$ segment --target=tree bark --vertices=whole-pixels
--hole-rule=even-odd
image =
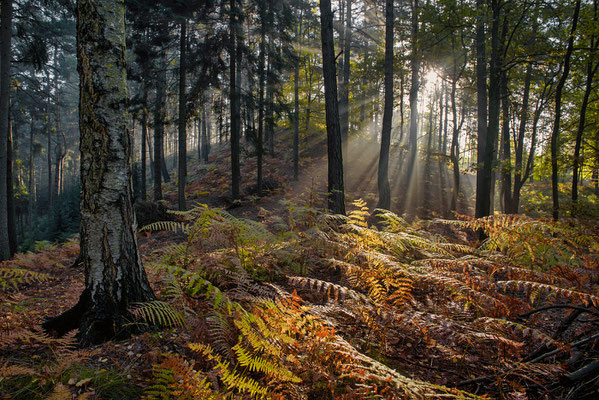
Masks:
[[[420,71],[420,58],[418,46],[419,18],[418,19],[419,7],[419,0],[413,0],[412,6],[411,29],[411,39],[412,53],[410,57],[411,73],[411,85],[409,95],[410,116],[409,127],[409,155],[405,186],[406,193],[409,190],[416,161],[418,148],[418,120],[419,116],[418,103],[418,98],[420,82],[419,69]]]
[[[321,37],[323,61],[323,73],[325,88],[325,107],[327,135],[328,163],[328,208],[330,212],[337,214],[345,214],[343,170],[342,143],[339,116],[335,61],[333,33],[333,14],[331,10],[331,4],[330,0],[320,0]]]
[[[208,120],[205,107],[202,114],[203,115],[202,119],[201,130],[201,148],[202,158],[205,163],[208,163],[209,148],[208,127]]]
[[[186,126],[187,122],[186,107],[186,85],[187,31],[187,21],[184,17],[181,22],[180,43],[179,87],[179,95],[178,146],[178,207],[180,211],[186,210],[185,190],[187,177],[187,137]]]
[[[586,113],[593,86],[593,79],[596,72],[599,67],[599,63],[594,65],[593,56],[591,53],[587,62],[587,73],[584,93],[580,111],[580,114],[576,137],[573,165],[572,192],[572,212],[574,216],[577,212],[578,192],[578,175],[580,164],[580,153],[586,121]],[[591,37],[591,50],[596,51],[599,40],[595,42],[595,37]],[[596,1],[595,3],[595,17],[596,15]]]
[[[259,59],[258,64],[259,83],[258,88],[259,92],[258,109],[258,128],[256,144],[257,160],[257,195],[262,197],[263,183],[263,166],[264,144],[264,108],[265,84],[266,74],[265,70],[266,58],[266,19],[265,11],[263,8],[262,13],[262,18],[260,30]]]
[[[340,90],[340,102],[339,106],[340,110],[340,118],[342,141],[343,145],[347,144],[349,128],[349,83],[350,73],[351,51],[351,31],[352,27],[351,14],[352,0],[346,0],[345,3],[346,8],[345,15],[345,22],[343,44],[343,48],[344,56],[341,77],[342,75]]]
[[[501,95],[502,117],[502,134],[501,138],[502,156],[501,169],[503,206],[504,213],[511,213],[512,196],[511,179],[511,145],[509,125],[509,105],[508,80],[507,71],[503,70],[501,73]]]
[[[532,79],[532,62],[527,65],[525,78],[522,108],[520,112],[520,121],[515,148],[515,168],[513,192],[509,212],[515,214],[519,213],[519,206],[520,192],[523,182],[522,176],[524,143],[528,114],[530,91],[530,87]]]
[[[553,201],[552,214],[554,220],[558,220],[560,208],[559,203],[558,178],[558,148],[559,134],[561,115],[562,92],[570,71],[570,59],[573,51],[574,41],[574,36],[576,31],[581,3],[580,0],[577,0],[575,7],[567,49],[564,58],[562,75],[556,87],[555,102],[555,115],[551,138],[551,157],[552,179],[552,197]]]
[[[394,0],[386,0],[385,5],[385,25],[386,29],[385,38],[385,59],[384,63],[385,75],[384,81],[385,89],[385,97],[383,121],[381,137],[381,144],[378,173],[378,183],[379,199],[377,208],[389,210],[391,199],[390,188],[388,176],[389,152],[392,125],[394,96],[393,89],[393,69],[394,57],[393,48],[394,28]]]
[[[165,104],[166,100],[166,50],[162,48],[160,55],[160,61],[157,73],[156,82],[156,101],[154,109],[154,158],[153,162],[154,178],[154,201],[158,201],[162,199],[162,182],[164,163],[163,157],[164,135]]]
[[[13,127],[12,122],[10,119],[10,110],[9,112],[8,138],[7,143],[7,209],[8,225],[9,247],[10,257],[14,256],[17,250],[17,236],[14,191],[14,154]]]
[[[123,0],[108,0],[99,3],[82,0],[77,3],[78,67],[80,78],[81,183],[82,187],[81,212],[81,257],[84,267],[86,287],[75,306],[61,315],[43,323],[44,329],[60,335],[79,327],[79,338],[83,344],[94,344],[117,337],[124,337],[134,329],[130,322],[131,316],[128,310],[132,303],[149,301],[155,298],[146,276],[137,247],[135,215],[132,206],[131,171],[130,167],[131,151],[127,120],[128,116],[126,88],[124,6]]]
[[[33,116],[30,122],[29,154],[28,187],[28,230],[32,231],[34,223],[34,211],[33,213],[35,198],[35,173],[34,140],[34,121]]]
[[[301,42],[303,15],[303,11],[300,13],[297,32],[298,52],[295,62],[294,77],[294,115],[293,154],[293,159],[294,181],[297,181],[299,177],[299,104],[299,77],[301,53]]]
[[[476,197],[475,216],[478,218],[489,215],[490,207],[490,198],[491,176],[490,171],[483,167],[486,157],[488,137],[487,124],[487,79],[485,33],[485,19],[484,0],[476,0],[477,15],[476,20],[476,74],[477,96],[477,162]]]
[[[6,260],[10,258],[10,251],[8,227],[8,184],[9,180],[7,167],[8,161],[9,110],[10,87],[11,46],[12,32],[12,0],[2,0],[1,5],[0,27],[1,31],[0,58],[0,167],[0,206],[0,261]]]
[[[143,105],[141,117],[142,121],[141,155],[141,197],[142,201],[147,201],[147,156],[148,148],[147,150],[148,130],[148,90],[147,85],[148,84],[144,83],[143,96]]]
[[[230,0],[230,38],[229,42],[230,70],[230,85],[229,94],[230,98],[231,128],[230,138],[231,160],[232,184],[232,197],[235,201],[240,198],[240,128],[240,102],[236,77],[237,71],[238,55],[239,39],[238,12],[235,0]]]

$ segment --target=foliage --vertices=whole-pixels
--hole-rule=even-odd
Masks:
[[[176,214],[178,221],[153,224],[142,232],[164,228],[171,232],[149,234],[147,241],[170,239],[170,244],[155,247],[154,262],[145,264],[159,285],[160,301],[132,305],[133,323],[144,323],[165,329],[175,342],[164,342],[166,336],[155,334],[149,350],[139,360],[147,372],[137,374],[145,399],[212,398],[373,398],[469,398],[497,397],[508,387],[532,390],[542,384],[557,399],[563,392],[551,384],[564,376],[570,347],[584,354],[573,368],[585,367],[584,359],[597,356],[593,346],[576,344],[594,335],[593,319],[571,317],[563,309],[599,316],[594,280],[598,251],[592,229],[572,226],[566,221],[555,222],[517,217],[495,217],[477,220],[442,221],[446,224],[409,223],[391,212],[378,213],[382,228],[369,225],[369,211],[363,202],[355,202],[356,211],[349,217],[325,215],[314,209],[311,226],[289,221],[293,234],[271,233],[265,228],[272,220],[267,212],[263,213],[267,225],[239,219],[223,211],[201,206]],[[102,372],[86,365],[90,354],[73,350],[71,339],[55,339],[10,320],[3,323],[7,332],[0,337],[0,348],[7,354],[22,345],[36,344],[54,354],[46,370],[36,364],[4,358],[0,364],[3,385],[16,395],[15,387],[27,388],[41,396],[61,396],[75,389],[67,381],[91,378],[86,387],[109,388],[108,379],[114,380],[113,390],[130,391],[118,369]],[[476,249],[468,242],[451,242],[428,228],[448,225],[457,229],[485,229],[490,238]],[[32,267],[43,253],[17,257],[24,270]],[[569,254],[560,261],[550,264],[557,254]],[[50,252],[66,252],[61,246]],[[256,274],[256,265],[266,273]]]

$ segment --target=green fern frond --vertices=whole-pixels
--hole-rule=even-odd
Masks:
[[[26,269],[8,267],[10,268],[0,268],[0,291],[11,289],[16,289],[23,285],[34,283],[45,282],[51,279],[50,275]]]
[[[185,223],[173,221],[159,221],[154,223],[147,225],[141,228],[140,231],[148,231],[150,232],[163,231],[180,232],[187,233],[188,229],[187,225]]]
[[[245,393],[255,397],[264,397],[268,394],[268,390],[252,378],[241,375],[231,367],[229,361],[223,361],[221,355],[215,354],[210,346],[199,343],[191,343],[187,345],[191,350],[205,357],[208,361],[212,361],[216,364],[213,370],[217,371],[221,379],[227,386],[229,390],[235,389],[241,393]]]
[[[177,311],[168,303],[161,301],[153,301],[149,302],[132,304],[131,312],[135,317],[136,319],[141,320],[148,324],[161,327],[184,327],[186,324],[186,319],[181,313]]]
[[[239,365],[246,367],[251,371],[263,373],[268,376],[275,379],[296,383],[302,382],[300,378],[296,376],[287,369],[277,364],[259,356],[251,354],[242,346],[240,337],[240,342],[235,345],[232,349],[236,354]]]

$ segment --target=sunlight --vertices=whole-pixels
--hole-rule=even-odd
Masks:
[[[425,93],[430,94],[434,92],[435,88],[440,87],[443,81],[441,77],[436,70],[431,68],[423,76],[423,88]]]

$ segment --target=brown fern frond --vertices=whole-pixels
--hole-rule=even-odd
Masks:
[[[596,307],[599,306],[599,297],[594,295],[582,292],[566,289],[551,285],[528,281],[519,281],[512,280],[508,281],[500,281],[496,284],[506,291],[513,291],[524,290],[533,304],[534,298],[531,299],[531,295],[542,295],[559,297],[568,299],[572,301],[581,303],[587,306],[592,305]]]
[[[348,298],[356,301],[365,300],[364,296],[353,290],[343,286],[313,278],[294,276],[287,276],[287,279],[291,285],[311,290],[325,295],[327,299],[337,302],[343,301]]]

